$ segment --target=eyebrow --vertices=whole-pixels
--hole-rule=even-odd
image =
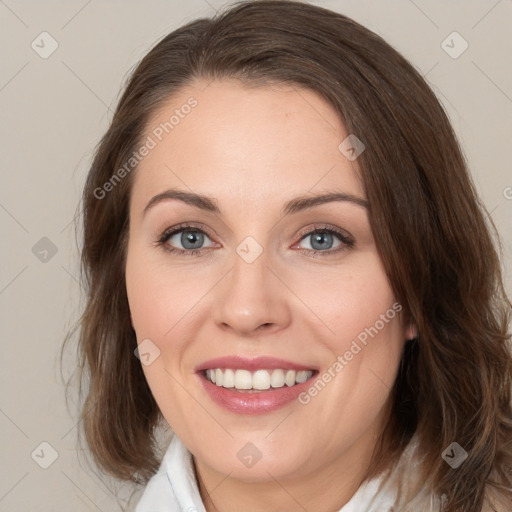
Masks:
[[[334,192],[308,197],[298,197],[286,202],[281,212],[283,216],[295,213],[323,204],[336,201],[348,202],[365,208],[369,208],[369,204],[366,200],[353,195],[341,192]],[[146,206],[143,211],[143,216],[152,208],[157,204],[163,201],[171,199],[179,200],[189,205],[205,211],[217,214],[222,214],[216,199],[200,194],[188,192],[177,189],[169,189],[152,197]]]

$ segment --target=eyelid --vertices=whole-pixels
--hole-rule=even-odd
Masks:
[[[338,236],[344,241],[349,241],[354,242],[353,238],[348,231],[338,227],[329,224],[315,223],[314,222],[313,226],[309,226],[305,228],[298,233],[301,240],[304,236],[312,234],[314,232],[321,231],[334,232]]]
[[[193,231],[193,230],[204,233],[210,238],[214,237],[210,231],[210,230],[204,227],[201,224],[193,222],[184,222],[186,223],[181,223],[166,229],[162,233],[159,237],[159,242],[169,237],[177,232],[187,230]]]

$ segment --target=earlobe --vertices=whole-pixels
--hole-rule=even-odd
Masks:
[[[406,338],[406,340],[410,340],[416,338],[417,338],[418,335],[416,326],[415,324],[411,322],[407,327],[405,332]]]

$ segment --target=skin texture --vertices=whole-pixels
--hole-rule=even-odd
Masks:
[[[205,508],[210,511],[307,510],[331,512],[342,507],[360,486],[378,436],[387,417],[391,388],[396,376],[404,342],[413,336],[413,327],[402,324],[399,313],[305,406],[295,400],[277,411],[257,416],[238,415],[216,405],[205,392],[193,368],[211,358],[231,355],[279,357],[326,372],[363,330],[373,325],[396,302],[377,251],[366,208],[350,202],[332,202],[285,216],[280,213],[286,200],[328,192],[342,192],[366,199],[357,172],[357,161],[350,162],[337,147],[348,135],[333,108],[315,93],[299,87],[281,86],[250,87],[233,80],[195,82],[168,100],[149,122],[146,136],[193,95],[198,104],[143,159],[135,173],[130,208],[130,227],[126,271],[126,282],[132,322],[139,343],[148,338],[159,348],[161,355],[143,369],[157,403],[171,428],[192,452]],[[186,221],[207,232],[201,255],[193,256],[168,253],[157,242],[165,230]],[[143,210],[152,197],[171,187],[215,197],[222,214],[205,212],[174,199],[157,203],[143,215]],[[342,229],[355,241],[351,248],[335,237],[326,241],[326,248],[312,253],[312,232],[318,225]],[[250,265],[236,253],[236,247],[249,235],[263,248],[263,253]],[[261,459],[249,469],[239,459],[236,453],[250,441],[261,453]],[[183,249],[179,233],[166,243]],[[341,244],[343,251],[333,253]]]

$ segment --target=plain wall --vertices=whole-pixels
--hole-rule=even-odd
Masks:
[[[4,512],[73,510],[77,512],[120,510],[112,493],[112,483],[102,483],[89,468],[80,466],[77,457],[77,418],[67,410],[57,357],[64,335],[79,315],[81,304],[73,218],[94,148],[108,125],[126,75],[158,39],[184,23],[201,16],[210,16],[225,3],[213,0],[161,1],[20,1],[8,0],[0,3],[1,58],[0,97],[2,150],[1,155],[0,223],[2,228],[2,262],[0,270],[0,297],[2,336],[0,422],[2,463],[0,483],[0,510]],[[448,112],[465,153],[480,194],[502,237],[506,287],[512,292],[512,71],[509,60],[512,47],[512,1],[482,0],[327,0],[310,2],[346,14],[381,35],[416,66],[426,78]],[[444,40],[455,30],[470,44],[459,58],[453,58],[441,47]],[[59,46],[47,59],[39,55],[50,50],[52,43],[48,36],[38,36],[46,30]],[[64,377],[71,375],[74,359],[69,354],[64,364]],[[120,488],[121,501],[126,498],[129,488],[123,484]],[[454,39],[452,52],[461,48],[462,40]]]

